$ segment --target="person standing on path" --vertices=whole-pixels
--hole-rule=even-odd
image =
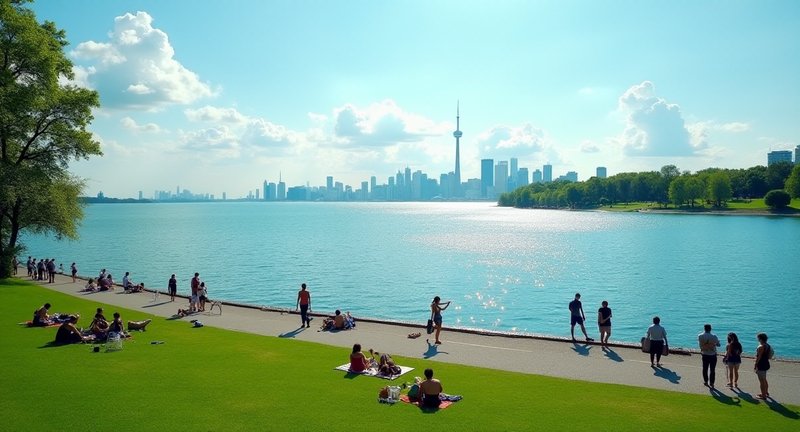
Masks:
[[[168,289],[171,300],[173,302],[175,301],[175,297],[177,292],[177,282],[175,274],[172,274],[171,277],[168,282]]]
[[[439,338],[442,326],[442,317],[441,312],[448,308],[451,302],[449,301],[441,304],[441,300],[439,296],[435,296],[431,305],[431,319],[434,323],[435,327],[435,344],[441,344],[440,338]]]
[[[301,283],[301,290],[298,292],[296,309],[300,309],[301,321],[301,328],[304,326],[309,329],[310,325],[310,320],[308,313],[311,309],[311,296],[309,292],[305,283]]]
[[[571,336],[573,341],[575,340],[574,331],[575,324],[579,324],[584,335],[586,340],[590,342],[595,340],[588,336],[584,324],[585,316],[580,299],[581,297],[580,293],[575,293],[575,299],[569,303],[569,309],[571,313]]]
[[[191,280],[191,292],[190,307],[190,311],[195,312],[197,311],[199,298],[198,297],[198,291],[200,283],[199,273],[196,272]]]
[[[717,362],[717,348],[720,344],[718,337],[711,332],[712,328],[711,324],[704,324],[704,332],[698,335],[698,341],[702,356],[702,374],[704,385],[714,389],[715,383],[715,370]]]
[[[77,274],[78,270],[75,262],[74,261],[71,265],[71,274],[73,283],[77,282],[76,281]]]
[[[48,283],[54,283],[55,280],[56,266],[54,258],[47,262],[47,267]]]
[[[738,336],[732,332],[727,335],[726,353],[723,360],[726,366],[726,374],[728,381],[727,387],[738,387],[739,368],[741,363],[741,356],[743,349],[741,344],[738,339]]]
[[[611,322],[612,312],[608,305],[608,301],[604,301],[601,303],[602,307],[598,311],[598,323],[600,335],[601,346],[607,347],[608,341],[611,334]]]
[[[756,352],[756,357],[754,367],[756,373],[759,381],[761,393],[755,396],[759,399],[767,399],[769,396],[768,389],[767,372],[770,368],[770,364],[769,360],[773,357],[774,353],[771,347],[767,342],[768,338],[767,334],[763,333],[758,333],[757,338],[759,345]]]
[[[646,337],[650,342],[650,349],[649,353],[650,355],[651,367],[661,366],[660,360],[665,345],[668,345],[666,330],[660,325],[660,317],[657,316],[652,319],[653,324],[647,329]]]

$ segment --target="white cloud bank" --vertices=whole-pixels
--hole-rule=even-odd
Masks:
[[[152,26],[153,19],[148,13],[140,11],[135,14],[128,13],[117,17],[107,42],[86,41],[79,44],[71,53],[72,57],[83,64],[75,66],[75,83],[99,90],[104,107],[155,110],[172,104],[188,104],[214,94],[209,84],[202,82],[197,74],[186,68],[174,58],[174,51],[165,32]]]

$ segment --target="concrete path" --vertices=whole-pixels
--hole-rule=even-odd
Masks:
[[[604,351],[599,345],[535,339],[486,335],[442,330],[442,346],[427,344],[425,330],[397,324],[359,321],[356,330],[331,333],[317,331],[322,318],[314,318],[311,328],[299,329],[299,315],[224,304],[222,316],[215,308],[214,313],[204,312],[182,320],[199,319],[206,325],[263,335],[292,338],[343,347],[343,360],[354,343],[361,343],[365,350],[371,348],[402,356],[526,373],[552,376],[597,382],[621,384],[698,394],[712,394],[702,383],[700,354],[672,355],[662,358],[663,368],[655,369],[650,368],[648,355],[635,348],[620,346]],[[54,284],[40,283],[43,287],[85,299],[142,311],[161,317],[171,317],[179,308],[188,308],[188,300],[178,297],[173,304],[163,292],[156,303],[152,293],[120,294],[121,287],[114,292],[82,293],[84,281],[73,284],[70,277],[58,275]],[[800,405],[800,362],[774,361],[769,372],[770,394],[778,402]],[[723,401],[737,397],[755,403],[754,396],[759,393],[758,381],[753,371],[753,359],[745,358],[740,368],[739,393],[726,388],[725,367],[719,359],[716,382],[719,392],[712,396]],[[409,332],[421,332],[422,336],[417,339],[406,338]]]

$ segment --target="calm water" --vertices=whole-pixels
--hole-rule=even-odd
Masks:
[[[507,209],[484,203],[212,203],[88,205],[79,242],[60,242],[47,238],[26,238],[30,255],[54,257],[67,268],[75,260],[81,275],[95,276],[101,268],[108,268],[119,282],[125,271],[149,286],[165,287],[171,272],[179,276],[179,292],[188,293],[190,276],[197,270],[209,288],[210,296],[260,305],[294,307],[299,283],[308,282],[315,311],[350,310],[354,315],[417,322],[428,320],[430,299],[435,295],[454,302],[444,315],[446,325],[563,336],[569,335],[569,312],[566,306],[576,292],[581,292],[591,336],[597,337],[596,312],[602,299],[608,300],[614,313],[612,340],[639,341],[654,314],[660,315],[672,345],[696,347],[696,337],[705,322],[711,322],[719,336],[735,330],[749,353],[754,350],[756,332],[767,331],[778,355],[800,358],[800,345],[792,337],[800,333],[800,322],[794,318],[800,307],[800,218],[659,215]]]

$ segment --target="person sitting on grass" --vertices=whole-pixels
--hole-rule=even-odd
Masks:
[[[97,308],[97,312],[90,326],[90,331],[94,334],[97,339],[105,339],[106,336],[109,329],[109,324],[103,314],[103,308]]]
[[[68,319],[59,327],[55,337],[55,343],[60,344],[69,344],[83,342],[88,340],[75,325],[78,320],[78,315],[70,315]]]
[[[370,362],[361,350],[361,345],[357,343],[352,346],[354,347],[350,356],[350,364],[349,371],[356,373],[361,373],[369,369],[371,365]]]
[[[441,402],[439,395],[443,392],[443,388],[439,380],[433,378],[433,370],[429,368],[424,370],[424,373],[426,380],[420,383],[419,390],[421,401],[420,407],[433,408],[438,408]]]
[[[50,325],[52,322],[48,313],[49,309],[52,306],[48,303],[45,303],[44,305],[34,311],[33,318],[31,324],[33,326],[42,326],[42,327]]]

